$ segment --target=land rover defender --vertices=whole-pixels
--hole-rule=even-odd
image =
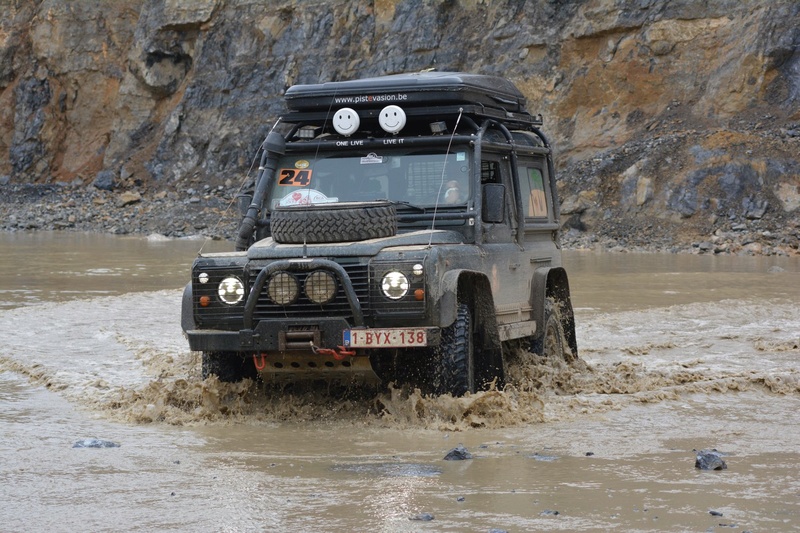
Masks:
[[[425,72],[291,87],[284,94],[288,109],[261,145],[260,167],[251,190],[240,197],[241,219],[233,252],[201,254],[194,262],[182,304],[182,326],[192,350],[202,352],[202,373],[228,382],[260,376],[269,380],[314,378],[367,379],[410,384],[430,393],[460,395],[494,384],[501,387],[510,348],[530,350],[541,356],[574,359],[578,354],[567,273],[562,266],[559,239],[559,210],[551,146],[542,131],[542,117],[527,112],[525,98],[512,83],[499,77],[449,72]]]

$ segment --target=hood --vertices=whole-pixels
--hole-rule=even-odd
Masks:
[[[423,230],[400,234],[390,237],[351,242],[315,244],[278,244],[270,237],[254,243],[247,252],[247,257],[252,260],[261,259],[294,258],[299,257],[318,257],[375,256],[381,251],[387,248],[417,246],[425,246],[429,244],[464,244],[463,235],[457,232],[444,230]]]

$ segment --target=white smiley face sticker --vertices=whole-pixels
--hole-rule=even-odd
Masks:
[[[357,113],[352,108],[340,108],[335,114],[332,121],[334,129],[339,133],[346,136],[350,136],[357,130],[360,125],[360,119]]]
[[[402,108],[395,105],[389,105],[382,109],[379,116],[379,124],[383,130],[389,133],[397,133],[406,125],[406,115]]]

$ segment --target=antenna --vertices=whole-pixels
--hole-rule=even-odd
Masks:
[[[438,208],[445,182],[447,160],[450,153],[451,146],[463,113],[463,108],[459,108],[459,113],[457,117],[456,122],[448,142],[441,173],[439,188],[436,197],[431,225],[428,247],[432,246],[433,233],[435,229],[435,225]]]

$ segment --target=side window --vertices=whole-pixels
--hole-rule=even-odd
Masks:
[[[492,183],[501,183],[500,165],[498,161],[484,160],[481,163],[481,184]]]
[[[517,219],[515,215],[516,209],[511,181],[511,169],[507,158],[501,154],[485,153],[481,163],[481,185],[484,189],[484,203],[482,207],[484,211],[484,221],[491,220],[489,224],[490,228],[487,234],[487,242],[499,243],[512,241],[518,225]]]
[[[528,163],[524,163],[518,167],[519,174],[523,208],[526,218],[548,218],[548,209],[544,176],[540,168]]]

